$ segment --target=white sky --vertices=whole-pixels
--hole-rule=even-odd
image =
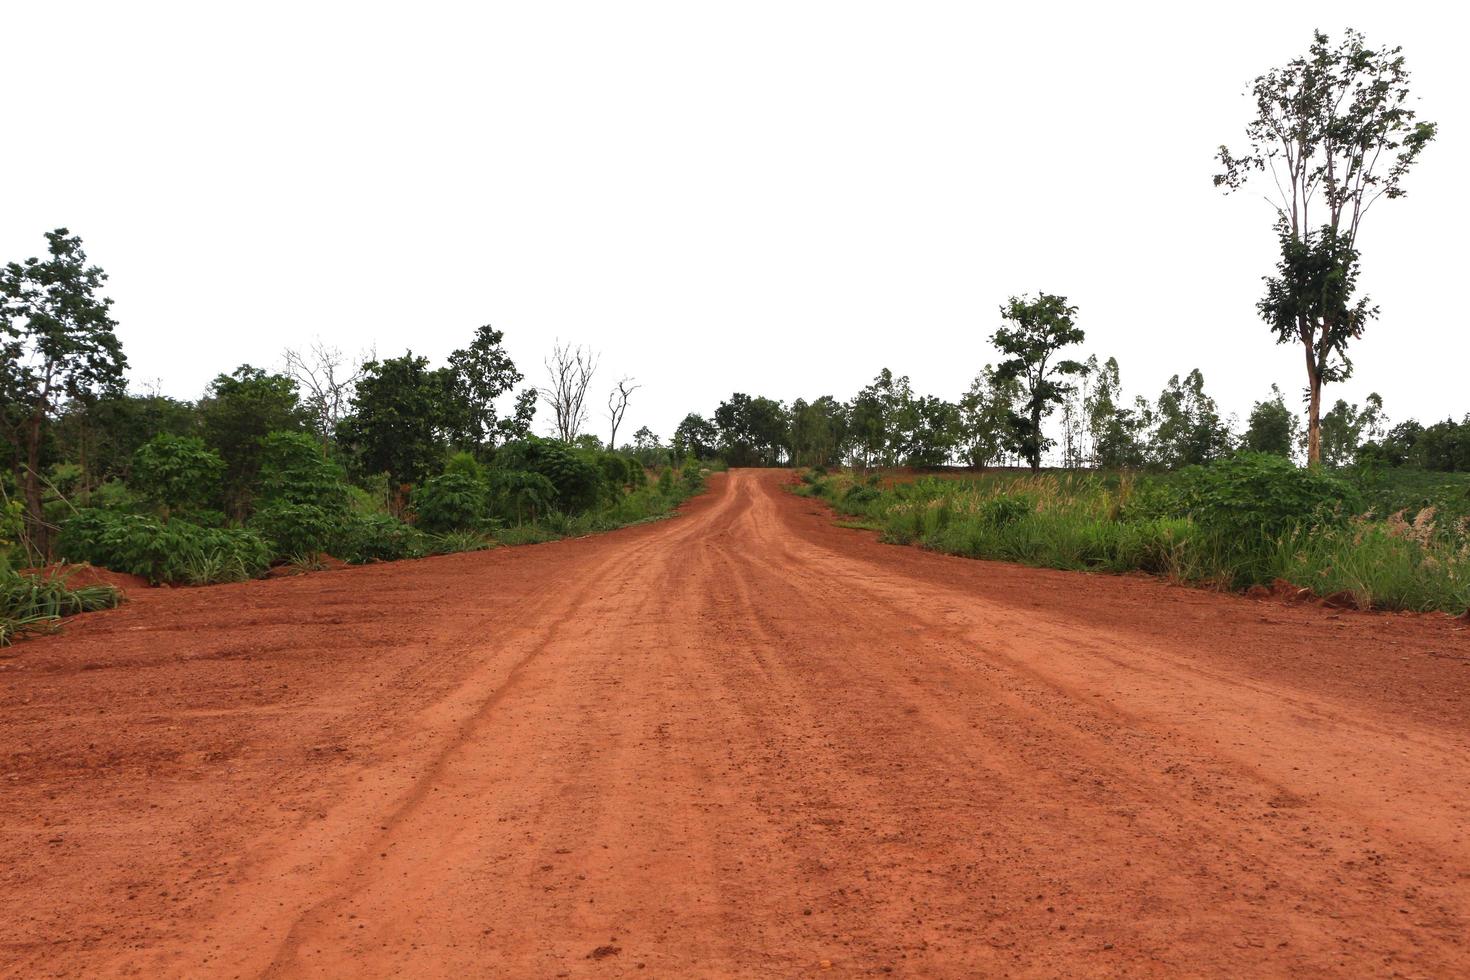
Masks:
[[[1216,145],[1241,145],[1247,80],[1305,50],[1312,28],[1360,27],[1372,42],[1404,45],[1423,116],[1442,124],[1401,200],[1381,202],[1363,226],[1364,286],[1384,312],[1355,350],[1357,375],[1327,398],[1381,392],[1393,420],[1470,412],[1465,276],[1470,208],[1456,181],[1470,171],[1470,89],[1464,66],[1465,8],[1445,3],[1021,4],[860,3],[164,4],[0,1],[0,86],[8,104],[0,166],[0,262],[42,252],[44,230],[67,225],[106,271],[135,385],[161,378],[165,393],[196,398],[211,377],[245,362],[278,368],[282,349],[319,336],[344,348],[446,355],[485,321],[499,327],[530,381],[557,336],[604,352],[591,428],[601,433],[603,392],[622,373],[643,382],[621,434],[647,423],[665,438],[686,411],[709,412],[734,389],[782,399],[852,394],[884,365],[911,376],[918,390],[956,398],[993,352],[986,341],[1008,294],[1046,289],[1079,303],[1089,352],[1119,357],[1128,394],[1156,395],[1170,374],[1199,366],[1223,409],[1243,415],[1275,380],[1294,398],[1305,376],[1296,347],[1276,347],[1253,307],[1274,257],[1271,209],[1256,195],[1221,196],[1211,185]]]

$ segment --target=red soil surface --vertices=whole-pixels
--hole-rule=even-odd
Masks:
[[[736,471],[674,519],[592,538],[203,589],[148,590],[122,609],[72,619],[63,635],[17,644],[0,663],[0,922],[0,973],[30,976],[625,976],[854,974],[945,975],[1470,975],[1470,631],[1450,618],[1373,615],[1173,588],[1156,580],[1052,573],[880,545],[868,533],[836,528],[821,505],[783,492],[784,472]]]

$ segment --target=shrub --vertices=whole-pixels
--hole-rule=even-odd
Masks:
[[[485,522],[488,505],[488,490],[481,480],[460,471],[430,478],[414,491],[412,499],[417,525],[426,531],[437,532],[472,529],[480,526]]]
[[[555,490],[554,506],[568,513],[577,513],[595,507],[604,497],[606,484],[598,467],[585,454],[557,441],[530,437],[504,445],[497,453],[494,463],[495,469],[536,473],[546,478]]]
[[[262,574],[269,566],[272,551],[262,538],[249,530],[204,528],[182,520],[163,522],[143,515],[121,514],[97,510],[84,510],[62,524],[57,548],[67,561],[83,561],[116,571],[144,576],[156,584],[162,582],[196,584],[242,580]]]
[[[349,503],[345,473],[339,465],[323,456],[321,445],[315,438],[303,432],[271,432],[261,440],[260,470],[258,480],[258,497],[265,503],[285,503],[315,506],[333,515],[344,513]]]
[[[414,528],[388,514],[379,512],[349,516],[338,529],[330,550],[335,556],[352,563],[361,563],[373,561],[389,561],[420,556],[427,552],[423,535]]]
[[[274,500],[261,506],[251,518],[250,527],[261,535],[271,546],[275,557],[315,559],[328,549],[330,544],[340,533],[343,517],[314,504]]]
[[[1342,523],[1362,505],[1358,494],[1348,483],[1317,470],[1298,468],[1285,458],[1267,454],[1244,453],[1201,467],[1190,467],[1177,474],[1169,507],[1175,513],[1161,516],[1188,516],[1204,527],[1245,545],[1249,542],[1276,537],[1293,528]]]
[[[523,524],[527,514],[534,523],[541,514],[553,509],[557,498],[556,489],[548,479],[540,474],[517,470],[491,470],[489,481],[493,510],[508,522],[512,521],[518,526]]]
[[[1036,508],[1034,501],[1024,497],[1002,495],[985,500],[980,507],[980,516],[987,523],[996,527],[1004,527],[1014,523],[1035,512]]]
[[[159,433],[134,451],[130,483],[148,499],[162,508],[166,515],[171,509],[203,504],[214,495],[225,469],[225,461],[199,438]]]

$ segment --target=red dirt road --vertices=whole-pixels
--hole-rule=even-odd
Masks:
[[[1132,578],[1072,575],[957,559],[878,544],[869,534],[837,528],[821,506],[782,491],[783,472],[735,471],[675,519],[587,539],[198,590],[148,590],[124,609],[74,619],[64,635],[17,645],[0,664],[0,972],[20,976],[624,976],[865,974],[932,975],[1470,975],[1470,633],[1447,617],[1378,616],[1257,602]]]

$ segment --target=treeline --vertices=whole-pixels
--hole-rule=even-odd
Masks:
[[[122,379],[127,363],[106,299],[98,295],[106,275],[87,263],[80,241],[63,229],[48,235],[49,257],[6,266],[0,279],[5,360],[0,367],[0,429],[5,437],[0,496],[0,565],[66,559],[148,576],[155,581],[203,583],[244,579],[284,561],[311,567],[327,555],[349,561],[380,560],[471,549],[608,528],[667,512],[702,484],[699,462],[666,459],[654,479],[632,454],[611,451],[584,431],[597,359],[587,351],[558,345],[546,362],[553,380],[544,388],[527,387],[498,330],[483,325],[440,365],[414,353],[352,360],[320,343],[305,351],[287,351],[281,371],[246,365],[216,376],[196,401],[127,391]],[[622,378],[610,394],[611,443],[636,385]],[[561,439],[540,439],[529,432],[539,402],[552,408]]]
[[[721,457],[731,465],[833,465],[933,467],[952,465],[983,467],[1029,465],[1029,454],[1040,444],[1042,459],[1062,468],[1169,470],[1211,462],[1244,450],[1300,459],[1306,455],[1306,435],[1300,417],[1274,385],[1242,421],[1222,413],[1198,369],[1171,377],[1155,399],[1124,396],[1118,360],[1089,357],[1053,411],[1047,413],[1049,433],[1038,438],[1027,424],[1024,385],[988,364],[958,399],[916,394],[908,378],[884,369],[856,394],[844,400],[828,395],[789,403],[736,392],[709,417],[691,412],[679,425],[670,441],[674,453]],[[1361,405],[1338,399],[1321,417],[1321,460],[1329,467],[1370,464],[1451,472],[1470,472],[1470,417],[1425,425],[1413,420],[1390,425],[1381,397],[1371,393]]]

